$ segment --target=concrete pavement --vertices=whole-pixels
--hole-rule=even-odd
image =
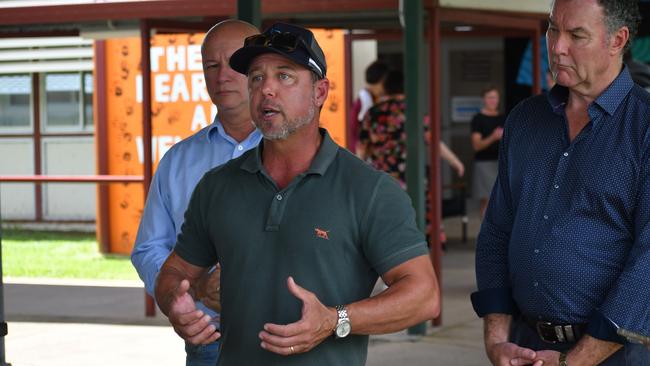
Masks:
[[[60,366],[88,365],[97,366],[132,365],[184,365],[183,343],[168,325],[165,317],[145,318],[144,313],[144,292],[139,282],[87,281],[30,281],[5,279],[5,311],[10,333],[5,339],[6,361],[15,366],[39,365]],[[405,366],[434,365],[488,365],[482,346],[482,324],[472,310],[468,295],[475,289],[474,267],[473,263],[474,253],[470,245],[451,242],[443,260],[443,326],[434,328],[429,327],[427,336],[418,337],[409,336],[405,332],[371,337],[367,366],[401,365]],[[457,219],[444,220],[451,238],[457,237]],[[470,237],[474,236],[477,227],[470,225]]]

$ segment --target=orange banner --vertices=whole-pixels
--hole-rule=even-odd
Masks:
[[[158,35],[152,38],[151,50],[152,122],[152,152],[154,168],[172,145],[211,123],[217,112],[216,107],[209,101],[202,70],[200,46],[204,34],[181,34],[177,35]],[[107,90],[107,129],[109,174],[128,175],[143,173],[142,113],[142,76],[140,66],[140,38],[106,40]],[[321,123],[338,143],[345,146],[345,101],[344,32],[340,30],[313,30],[325,53],[328,66],[328,77],[331,83],[328,99],[321,113]],[[122,185],[109,185],[108,209],[101,210],[98,215],[109,215],[109,250],[113,253],[129,254],[134,243],[143,207],[144,196],[142,187],[136,184]],[[107,228],[98,228],[98,232]]]
[[[334,140],[341,146],[346,146],[346,97],[345,92],[346,88],[345,69],[345,56],[344,31],[340,30],[320,29],[312,29],[315,36],[325,55],[327,66],[327,77],[330,82],[330,88],[328,97],[320,115],[321,125],[327,129]]]

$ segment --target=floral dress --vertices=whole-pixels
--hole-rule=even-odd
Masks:
[[[407,155],[406,138],[406,106],[404,94],[385,97],[368,110],[361,123],[360,129],[359,142],[366,145],[366,161],[375,168],[383,171],[394,177],[404,190],[406,186],[406,163]],[[428,189],[428,167],[424,183],[426,188],[425,197],[425,206],[427,211],[425,215],[427,242],[430,242],[429,235],[431,226],[430,200]],[[424,125],[425,135],[428,131],[428,118],[425,118]],[[441,231],[441,238],[445,233]],[[442,243],[447,239],[441,239]]]
[[[366,161],[379,170],[385,171],[396,179],[402,187],[406,189],[406,157],[407,153],[406,146],[406,118],[405,114],[406,106],[405,101],[403,96],[391,96],[381,101],[369,109],[361,123],[360,132],[360,142],[366,145]]]

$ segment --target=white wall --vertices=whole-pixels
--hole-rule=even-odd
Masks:
[[[358,94],[359,90],[365,86],[365,71],[368,66],[377,59],[377,40],[356,40],[352,42],[352,74],[353,80],[352,89],[353,91],[352,100],[354,100]]]
[[[518,12],[549,13],[551,0],[440,0],[440,6],[447,7],[477,9]]]
[[[502,57],[503,53],[503,38],[492,37],[494,38],[443,38],[441,45],[441,114],[442,138],[452,149],[465,165],[465,176],[462,180],[467,184],[467,194],[471,193],[471,181],[473,170],[473,157],[474,153],[471,147],[470,136],[470,123],[451,122],[451,104],[452,90],[461,88],[466,89],[472,89],[472,91],[466,91],[455,96],[469,96],[473,95],[480,96],[481,89],[489,85],[501,86],[504,68],[497,62],[491,66],[496,66],[495,75],[490,75],[491,81],[482,83],[472,82],[463,82],[463,80],[452,80],[453,69],[452,60],[452,54],[460,52],[485,52]],[[450,183],[450,175],[443,174],[444,184]]]
[[[93,137],[58,138],[50,137],[42,139],[42,150],[43,174],[50,175],[95,175],[95,153]],[[43,218],[49,220],[94,220],[96,212],[96,189],[94,183],[51,183],[43,185]]]
[[[0,215],[3,220],[33,220],[35,216],[34,184],[30,183],[0,183],[0,204],[1,210]],[[4,139],[0,140],[0,175],[32,175],[34,170],[33,147],[33,140],[30,138],[18,138]]]
[[[451,96],[449,92],[453,81],[450,79],[451,71],[450,56],[452,52],[459,51],[490,51],[503,52],[503,39],[495,37],[493,38],[444,38],[441,43],[441,95],[442,93],[441,107],[442,115],[441,122],[443,126],[450,126],[451,122]],[[486,86],[491,84],[486,83]]]

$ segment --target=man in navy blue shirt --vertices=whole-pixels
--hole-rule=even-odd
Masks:
[[[550,67],[557,85],[546,95],[535,96],[519,104],[508,117],[499,153],[499,174],[477,242],[476,265],[478,291],[472,294],[472,302],[479,316],[484,317],[486,353],[494,365],[650,365],[650,350],[616,335],[619,327],[643,334],[650,334],[650,158],[650,95],[633,82],[621,58],[634,36],[640,18],[636,0],[554,0],[549,19],[547,41]]]

